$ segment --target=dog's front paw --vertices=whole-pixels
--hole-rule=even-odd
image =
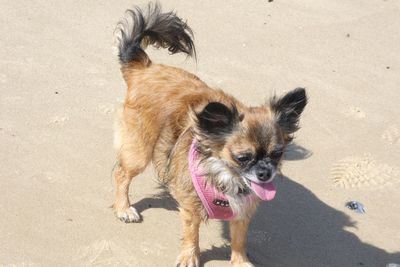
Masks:
[[[141,221],[141,217],[140,215],[134,207],[130,206],[123,211],[116,211],[116,216],[122,221],[126,223],[139,222]]]
[[[233,267],[254,267],[254,265],[248,260],[247,256],[243,253],[237,253],[233,252],[231,258],[231,263]]]
[[[199,249],[193,248],[189,248],[191,249],[187,249],[181,252],[177,259],[176,264],[177,267],[199,267]]]

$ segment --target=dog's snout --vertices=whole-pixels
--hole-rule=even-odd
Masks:
[[[272,178],[274,167],[271,163],[263,161],[259,161],[256,166],[255,173],[258,180],[263,182],[267,181]]]
[[[270,168],[261,168],[256,171],[257,178],[261,181],[268,181],[266,180],[270,179],[272,172]]]

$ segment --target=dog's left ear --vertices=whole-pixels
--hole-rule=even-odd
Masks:
[[[300,116],[308,102],[305,89],[303,88],[296,88],[280,98],[274,97],[272,98],[270,103],[271,109],[275,115],[276,121],[281,128],[286,137],[287,141],[291,141],[291,135],[299,129],[299,120]]]
[[[228,134],[232,132],[236,124],[239,120],[238,109],[233,105],[229,107],[219,102],[209,102],[203,109],[203,110],[195,115],[196,119],[196,125],[200,134],[215,138],[223,137]]]

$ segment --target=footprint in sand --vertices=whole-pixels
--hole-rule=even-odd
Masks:
[[[98,109],[101,113],[108,114],[114,113],[115,109],[114,105],[112,104],[100,104],[98,107]]]
[[[382,135],[382,138],[392,145],[400,145],[400,130],[396,125],[392,125],[387,128]]]
[[[389,165],[377,162],[371,155],[365,155],[361,157],[357,156],[344,158],[333,165],[331,172],[331,177],[336,185],[345,188],[366,188],[368,187],[385,185],[393,183],[400,174],[400,169]]]
[[[93,80],[93,85],[100,87],[104,87],[107,83],[108,82],[104,79],[98,78],[94,81]]]
[[[37,182],[42,183],[53,184],[57,183],[58,184],[65,184],[67,180],[68,182],[70,179],[70,177],[69,176],[62,173],[47,172],[46,170],[46,172],[42,172],[35,174],[31,176],[31,179],[36,181]]]
[[[5,103],[10,104],[18,104],[22,103],[23,99],[22,97],[18,96],[7,96],[2,99]]]
[[[50,119],[50,121],[48,125],[63,125],[67,120],[68,122],[69,118],[68,116],[54,116],[54,117]]]
[[[138,261],[129,254],[126,250],[121,247],[116,245],[114,242],[106,240],[99,240],[86,247],[82,247],[78,252],[78,261],[82,263],[85,266],[137,266]]]
[[[94,67],[90,67],[86,69],[86,73],[89,74],[98,74],[99,72],[100,71],[96,68]]]
[[[25,261],[23,262],[14,263],[4,264],[0,264],[1,267],[30,267],[35,266],[37,265],[30,261]]]
[[[0,83],[6,83],[7,81],[7,76],[4,74],[0,73]]]
[[[366,116],[365,112],[364,112],[358,107],[349,107],[348,109],[343,111],[343,114],[348,117],[351,117],[357,119],[364,119]]]
[[[166,247],[156,243],[143,242],[140,244],[140,248],[142,252],[146,255],[158,256],[162,256],[164,251],[166,250]]]

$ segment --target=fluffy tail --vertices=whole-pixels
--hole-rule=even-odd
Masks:
[[[161,6],[157,3],[154,4],[150,3],[144,13],[140,8],[136,7],[132,10],[126,10],[127,17],[118,23],[117,27],[119,46],[119,59],[122,66],[129,63],[140,63],[147,67],[151,62],[144,50],[149,45],[153,45],[157,47],[167,48],[171,54],[182,52],[190,56],[196,56],[195,49],[192,39],[193,33],[189,26],[172,12],[165,13],[161,13]]]

